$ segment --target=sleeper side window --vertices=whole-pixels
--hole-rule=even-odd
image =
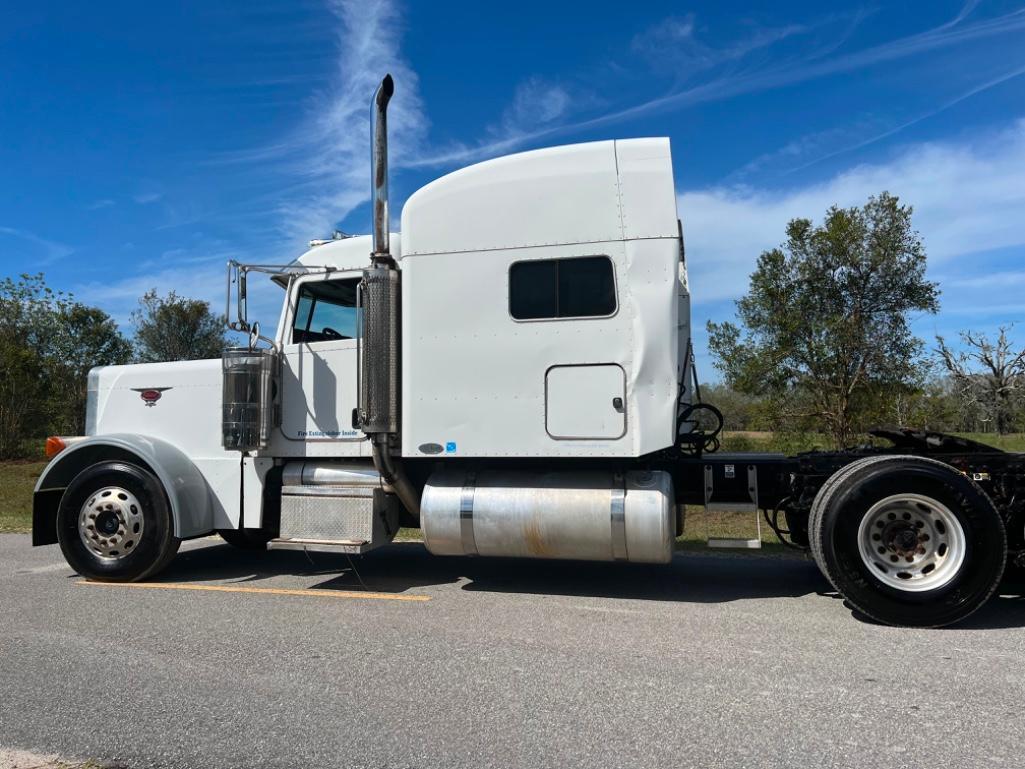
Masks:
[[[616,291],[612,261],[606,256],[572,258],[516,262],[510,267],[509,280],[510,286],[509,309],[513,318],[519,320],[597,317],[607,317],[616,311]]]
[[[308,282],[300,285],[292,333],[292,343],[305,343],[356,338],[360,311],[357,307],[357,292],[360,278]]]

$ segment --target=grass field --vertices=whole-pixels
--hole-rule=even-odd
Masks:
[[[977,441],[1009,452],[1025,452],[1025,433],[1017,433],[1000,436],[995,434],[977,433],[962,433],[962,437]]]
[[[8,462],[0,462],[0,532],[19,531],[28,531],[31,527],[31,501],[32,491],[36,480],[46,463],[41,461]]]
[[[31,496],[36,479],[46,463],[41,461],[0,461],[0,532],[25,532],[31,530]],[[700,507],[688,507],[684,535],[678,539],[678,546],[685,549],[704,548],[708,537],[754,538],[759,535],[755,514],[726,512],[705,513]],[[791,453],[826,447],[828,443],[823,436],[809,433],[794,435],[753,432],[723,434],[722,451],[754,451]],[[962,434],[966,437],[1008,451],[1025,452],[1025,433],[1002,436],[987,434]],[[774,535],[762,521],[760,537],[768,550],[782,549]],[[419,537],[419,530],[404,530],[400,535]]]

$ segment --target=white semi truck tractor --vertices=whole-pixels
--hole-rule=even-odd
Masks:
[[[217,533],[236,546],[362,553],[388,544],[401,526],[421,528],[427,550],[439,556],[550,558],[659,563],[671,561],[685,505],[759,512],[785,542],[809,551],[824,574],[853,607],[886,624],[937,626],[959,621],[983,604],[997,587],[1008,558],[1023,559],[1025,460],[954,436],[905,430],[878,431],[893,447],[783,455],[716,453],[722,414],[698,399],[691,350],[689,292],[668,139],[615,140],[550,148],[493,159],[441,177],[411,195],[401,211],[401,233],[389,232],[386,110],[394,85],[387,76],[373,101],[373,235],[318,242],[286,267],[229,263],[228,294],[235,329],[249,334],[250,343],[213,360],[103,367],[89,373],[86,436],[51,442],[58,451],[40,477],[34,495],[33,545],[59,544],[70,566],[91,580],[131,581],[152,578],[172,560],[182,540]],[[281,287],[283,308],[275,331],[262,334],[246,309],[247,275],[266,274]]]

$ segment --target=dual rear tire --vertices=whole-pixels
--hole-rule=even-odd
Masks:
[[[819,569],[854,609],[871,618],[893,626],[937,627],[961,621],[983,605],[995,591],[1003,575],[1007,549],[1005,526],[992,501],[976,483],[942,462],[921,457],[892,455],[863,458],[835,473],[819,491],[812,506],[809,522],[809,536],[812,553]]]

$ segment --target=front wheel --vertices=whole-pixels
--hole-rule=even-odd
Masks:
[[[137,581],[152,575],[163,569],[176,554],[181,541],[174,534],[172,517],[166,495],[158,479],[148,470],[126,462],[103,462],[88,467],[72,480],[61,501],[57,518],[58,540],[68,564],[86,578],[99,581]]]
[[[813,505],[809,523],[813,554],[822,572],[853,607],[869,617],[891,625],[935,627],[959,622],[980,607],[994,592],[1003,574],[1007,547],[1003,522],[993,503],[977,484],[944,463],[912,455],[864,458],[846,467],[822,487]]]

